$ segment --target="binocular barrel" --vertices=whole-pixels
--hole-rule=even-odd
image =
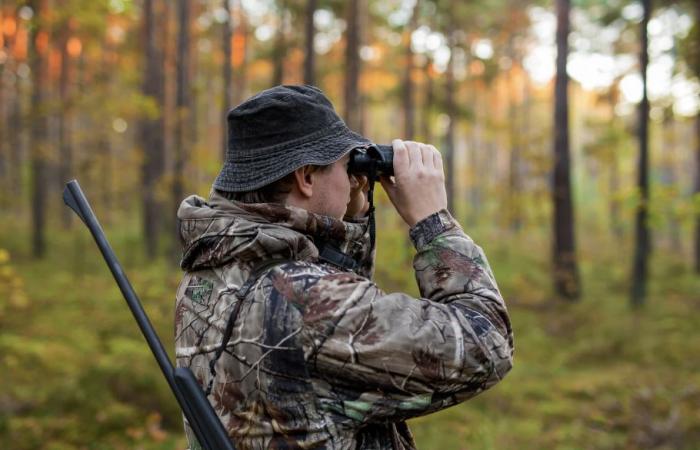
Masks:
[[[377,178],[381,176],[391,176],[394,174],[393,167],[393,147],[390,145],[381,145],[373,144],[365,148],[357,149],[351,153],[348,171],[351,174],[365,175],[369,177]]]

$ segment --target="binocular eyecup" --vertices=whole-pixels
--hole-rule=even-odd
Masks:
[[[382,176],[393,176],[394,172],[393,167],[393,147],[390,145],[384,145],[372,144],[365,147],[360,147],[355,149],[351,152],[348,170],[348,174],[364,175],[375,180]]]

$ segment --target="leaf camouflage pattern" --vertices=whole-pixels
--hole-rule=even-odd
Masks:
[[[181,265],[185,274],[177,293],[175,330],[177,365],[190,367],[203,387],[212,379],[208,364],[222,341],[227,322],[238,301],[236,294],[257,266],[272,259],[283,261],[263,271],[244,296],[233,324],[233,332],[218,363],[210,399],[237,449],[412,449],[416,446],[404,420],[438,411],[471,398],[500,381],[512,366],[513,336],[507,310],[483,251],[465,233],[445,209],[418,224],[410,231],[418,250],[413,263],[422,298],[416,299],[402,293],[385,293],[371,281],[374,256],[368,249],[369,235],[366,220],[340,221],[292,207],[272,204],[244,204],[227,200],[213,193],[208,201],[194,195],[184,200],[178,212],[184,249]],[[319,260],[318,241],[330,241],[359,263],[354,272]],[[196,448],[191,431],[185,427],[192,448]]]

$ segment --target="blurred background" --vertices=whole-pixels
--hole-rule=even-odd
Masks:
[[[487,254],[512,315],[516,339],[515,367],[504,382],[472,401],[410,422],[421,449],[699,449],[700,441],[700,1],[639,1],[277,0],[0,0],[0,449],[169,449],[186,447],[177,406],[89,234],[60,200],[65,181],[78,178],[167,349],[172,350],[174,292],[181,276],[174,218],[177,206],[187,194],[207,195],[224,156],[225,112],[255,92],[279,84],[315,84],[325,91],[349,126],[381,144],[398,137],[432,143],[442,151],[446,165],[450,209]],[[418,293],[410,266],[413,254],[403,223],[380,192],[376,281],[383,289]]]

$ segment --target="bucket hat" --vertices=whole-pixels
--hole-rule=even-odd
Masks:
[[[328,98],[316,87],[305,85],[282,85],[260,92],[227,113],[228,138],[225,162],[213,185],[216,189],[227,192],[240,192],[251,191],[269,184],[305,165],[328,165],[338,160],[345,154],[355,148],[368,145],[371,141],[349,129],[337,114]]]

